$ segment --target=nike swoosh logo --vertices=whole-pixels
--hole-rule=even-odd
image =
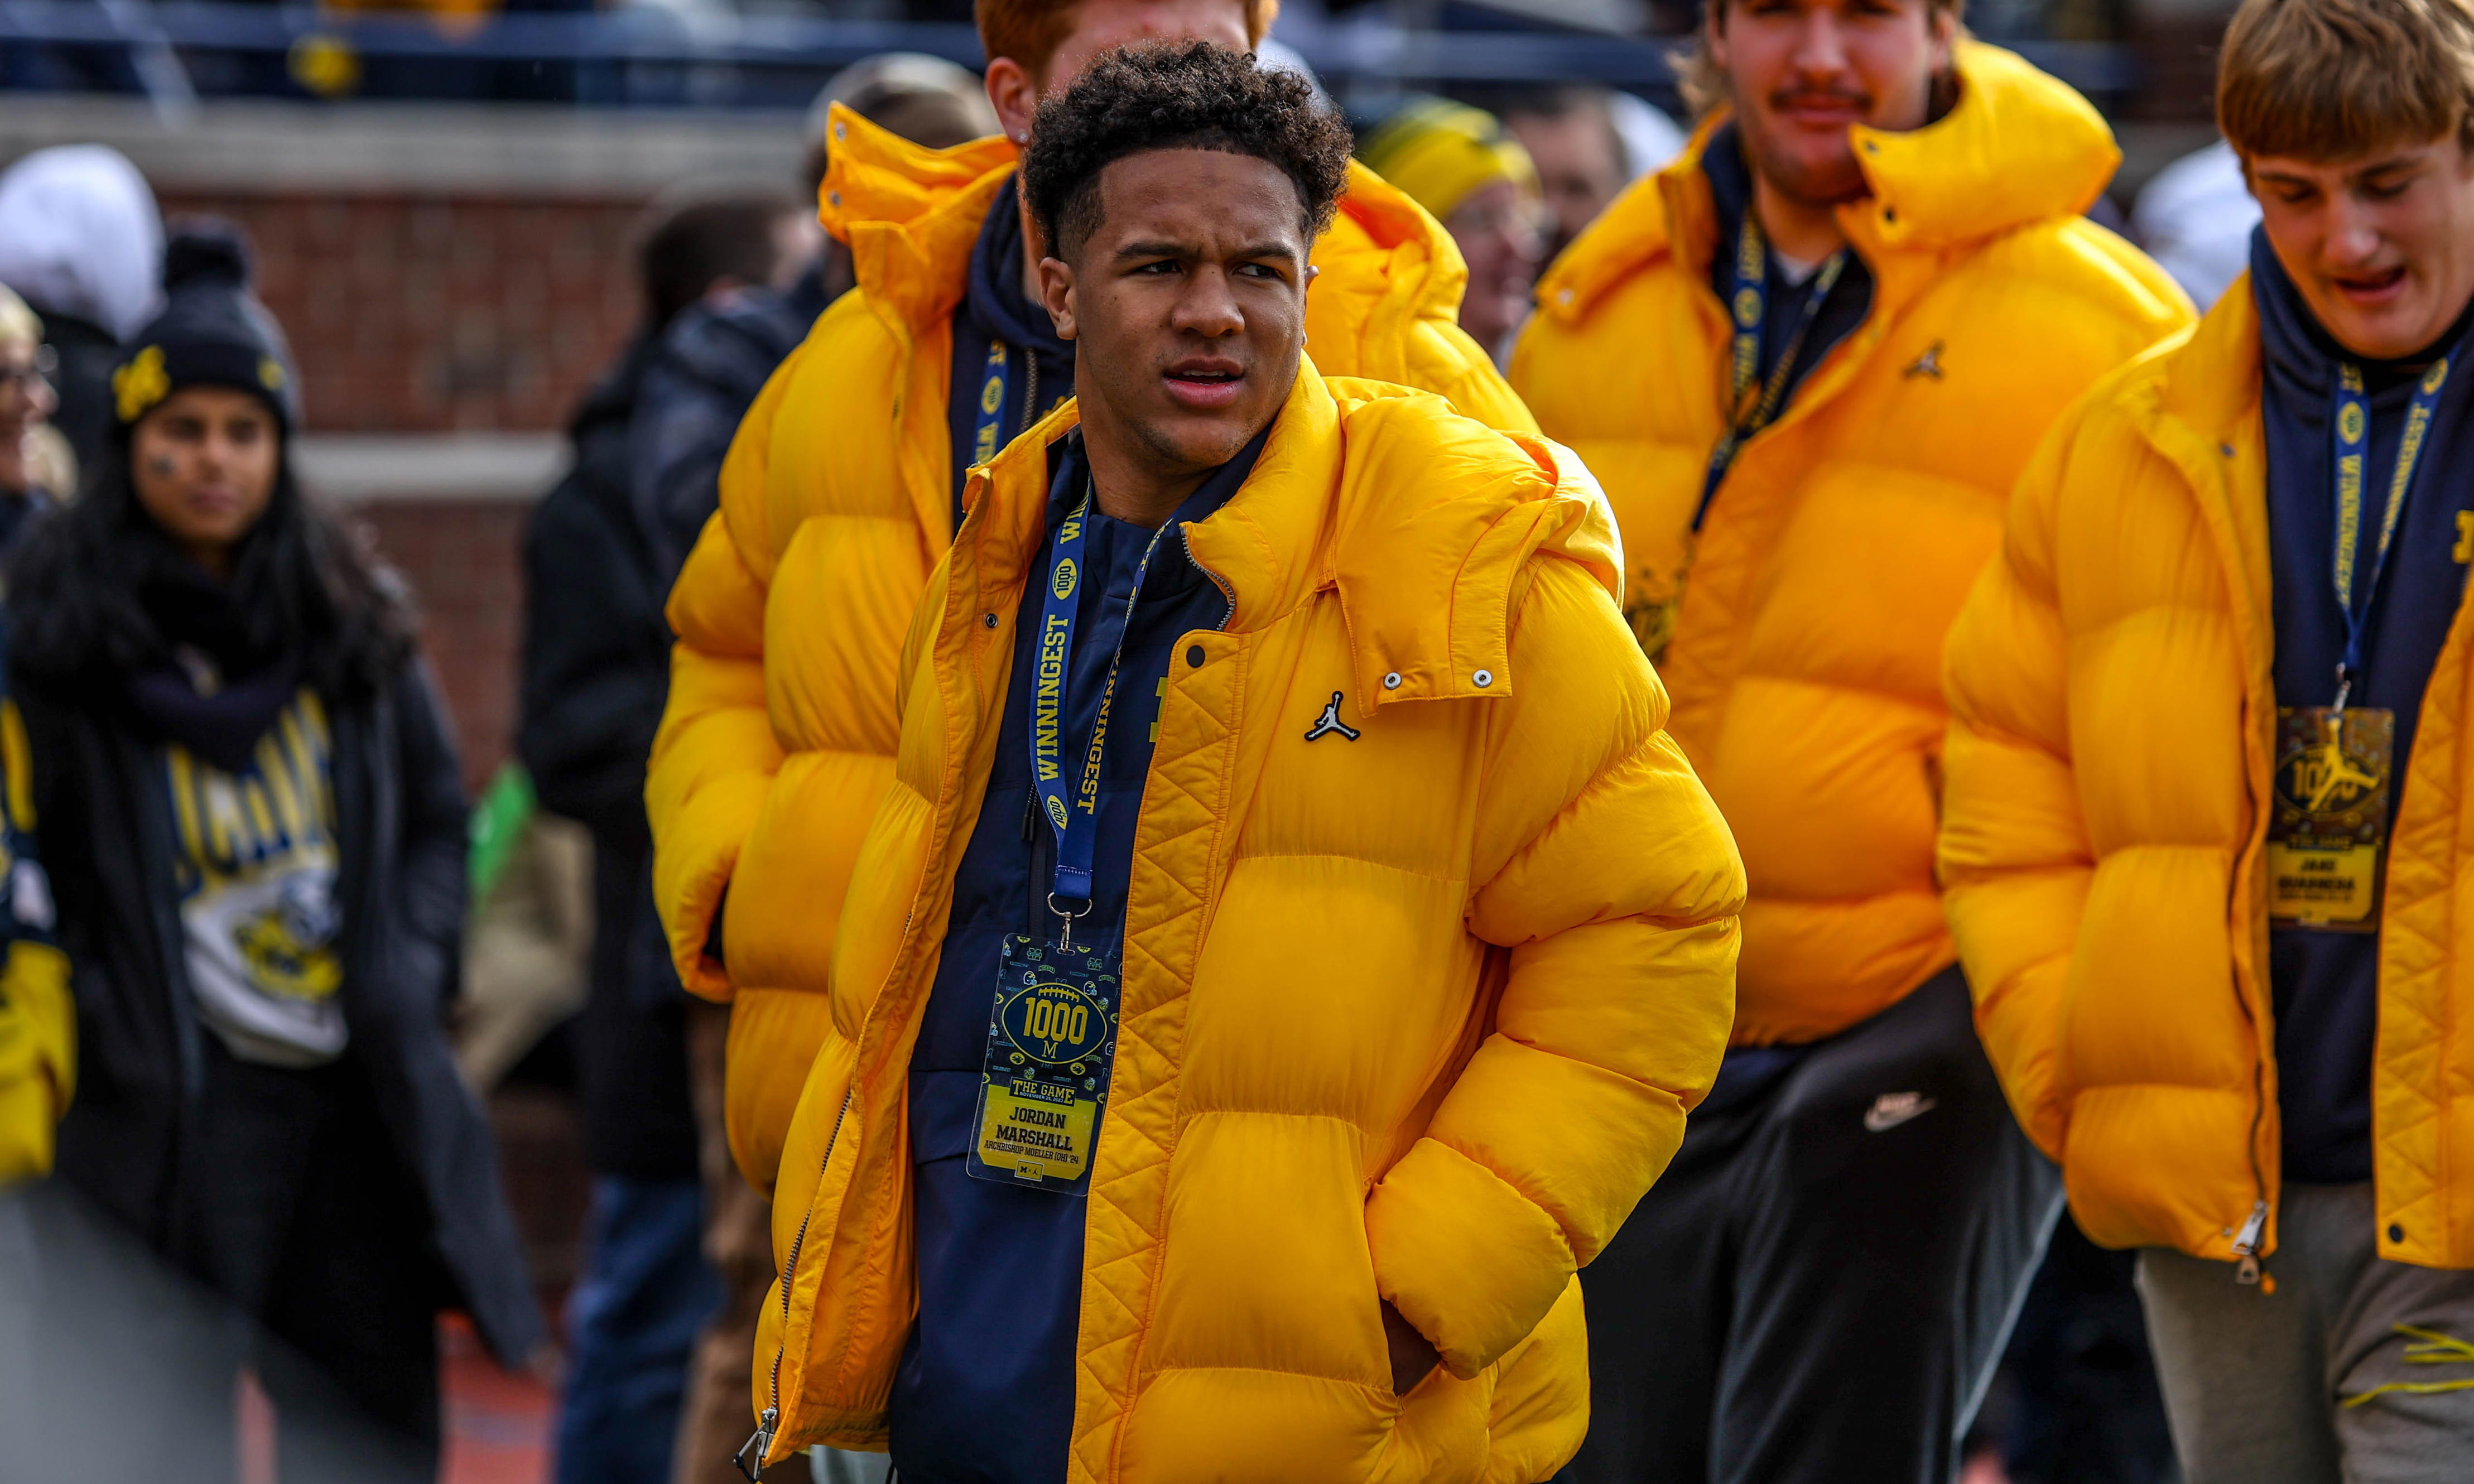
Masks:
[[[1867,1131],[1881,1132],[1904,1123],[1936,1107],[1935,1100],[1914,1092],[1881,1094],[1866,1111],[1863,1122]]]

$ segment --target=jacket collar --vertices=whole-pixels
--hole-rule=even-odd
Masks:
[[[1932,256],[2040,220],[2077,214],[2097,199],[2120,163],[2120,153],[2099,114],[2076,92],[2005,50],[1963,39],[1955,52],[1959,98],[1947,116],[1923,128],[1900,133],[1857,127],[1850,131],[1871,195],[1839,207],[1841,230],[1880,276],[1894,277],[1892,259],[1908,255]],[[1637,183],[1578,239],[1540,285],[1543,312],[1575,321],[1630,273],[1678,252],[1695,272],[1705,269],[1715,247],[1716,218],[1702,166],[1704,155],[1728,113],[1721,109],[1701,123],[1683,156],[1659,174]]]
[[[1356,228],[1364,241],[1352,240],[1352,234],[1326,231],[1314,247],[1314,263],[1324,276],[1315,292],[1336,293],[1363,284],[1374,285],[1380,297],[1411,315],[1429,311],[1456,321],[1468,279],[1465,259],[1451,236],[1430,213],[1352,157],[1347,163],[1346,189],[1337,208],[1338,215]]]
[[[1350,638],[1355,679],[1370,708],[1392,701],[1510,694],[1516,682],[1508,655],[1510,609],[1528,557],[1543,549],[1579,561],[1614,598],[1620,598],[1620,547],[1612,509],[1578,459],[1542,439],[1506,437],[1453,414],[1434,397],[1398,388],[1346,381],[1337,389],[1301,358],[1299,373],[1252,473],[1225,505],[1185,530],[1188,551],[1232,600],[1225,631],[1242,634],[1265,628],[1326,588],[1337,588]],[[1079,404],[1068,401],[971,475],[961,544],[969,548],[978,612],[1009,613],[1044,532],[1048,447],[1078,426]]]
[[[991,206],[1017,164],[1017,150],[1002,134],[937,151],[917,146],[837,103],[830,110],[830,160],[819,202],[819,221],[826,231],[851,247],[856,283],[870,302],[916,332],[950,316],[964,291],[970,255]]]

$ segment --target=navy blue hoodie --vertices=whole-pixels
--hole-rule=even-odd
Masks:
[[[2345,625],[2333,585],[2334,494],[2329,419],[2339,361],[2352,358],[2321,328],[2271,252],[2263,231],[2254,230],[2250,276],[2261,326],[2262,406],[2273,598],[2274,677],[2279,707],[2327,706],[2333,702]],[[2302,1183],[2350,1183],[2371,1180],[2369,1085],[2377,1019],[2378,935],[2280,927],[2270,934],[2269,976],[2274,1012],[2284,1177]],[[2390,709],[2396,718],[2389,820],[2395,819],[2425,689],[2461,600],[2466,577],[2459,515],[2474,506],[2474,459],[2468,459],[2474,365],[2455,369],[2443,392],[2365,635],[2365,674],[2353,687],[2348,705]],[[2434,346],[2400,362],[2362,362],[2371,413],[2364,524],[2376,531],[2395,463],[2407,406],[2425,365],[2441,353],[2461,353],[2471,309]]]

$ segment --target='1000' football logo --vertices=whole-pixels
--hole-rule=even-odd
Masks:
[[[1046,981],[1024,987],[1008,1004],[1003,1020],[1008,1040],[1029,1058],[1047,1064],[1079,1061],[1093,1057],[1100,1049],[1106,1023],[1106,1011],[1080,990],[1068,985]]]

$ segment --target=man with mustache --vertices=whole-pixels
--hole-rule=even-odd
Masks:
[[[2187,301],[2150,261],[2081,217],[2120,160],[2106,127],[2082,98],[2015,57],[1961,38],[1956,0],[1712,0],[1689,80],[1704,120],[1683,159],[1620,198],[1547,274],[1511,374],[1549,435],[1574,447],[1605,482],[1623,529],[1628,618],[1675,697],[1674,731],[1735,830],[1751,880],[1732,1051],[1674,1165],[1588,1275],[1595,1404],[1578,1480],[1943,1481],[2061,1199],[2054,1171],[2017,1128],[1979,1044],[1932,871],[1942,756],[1941,642],[1977,572],[1998,545],[2002,500],[2047,426],[2106,371],[2188,321]]]
[[[1722,1051],[1742,875],[1721,820],[1662,729],[1664,698],[1619,618],[1613,519],[1579,461],[1540,438],[1505,436],[1405,387],[1323,377],[1304,354],[1313,243],[1346,181],[1348,131],[1302,80],[1202,40],[1104,54],[1039,111],[1021,178],[1037,234],[1042,311],[1074,351],[1077,396],[970,474],[964,522],[932,575],[904,643],[893,776],[862,839],[836,937],[828,1032],[782,1167],[783,1313],[755,1457],[808,1440],[889,1450],[899,1477],[930,1483],[1536,1484],[1562,1467],[1589,1421],[1587,1353],[1575,1267],[1590,1261],[1670,1154]]]
[[[2017,490],[2005,539],[1950,636],[1949,798],[1940,849],[1953,925],[1982,1002],[1983,1039],[2026,1129],[2066,1168],[2074,1213],[2096,1241],[2139,1250],[2139,1278],[2168,1415],[2189,1484],[2430,1484],[2466,1478],[2474,1439],[2474,974],[2462,936],[2470,854],[2467,574],[2474,535],[2474,9],[2462,0],[2245,0],[2219,54],[2218,120],[2263,211],[2248,267],[2188,337],[2122,370],[2060,422]]]

